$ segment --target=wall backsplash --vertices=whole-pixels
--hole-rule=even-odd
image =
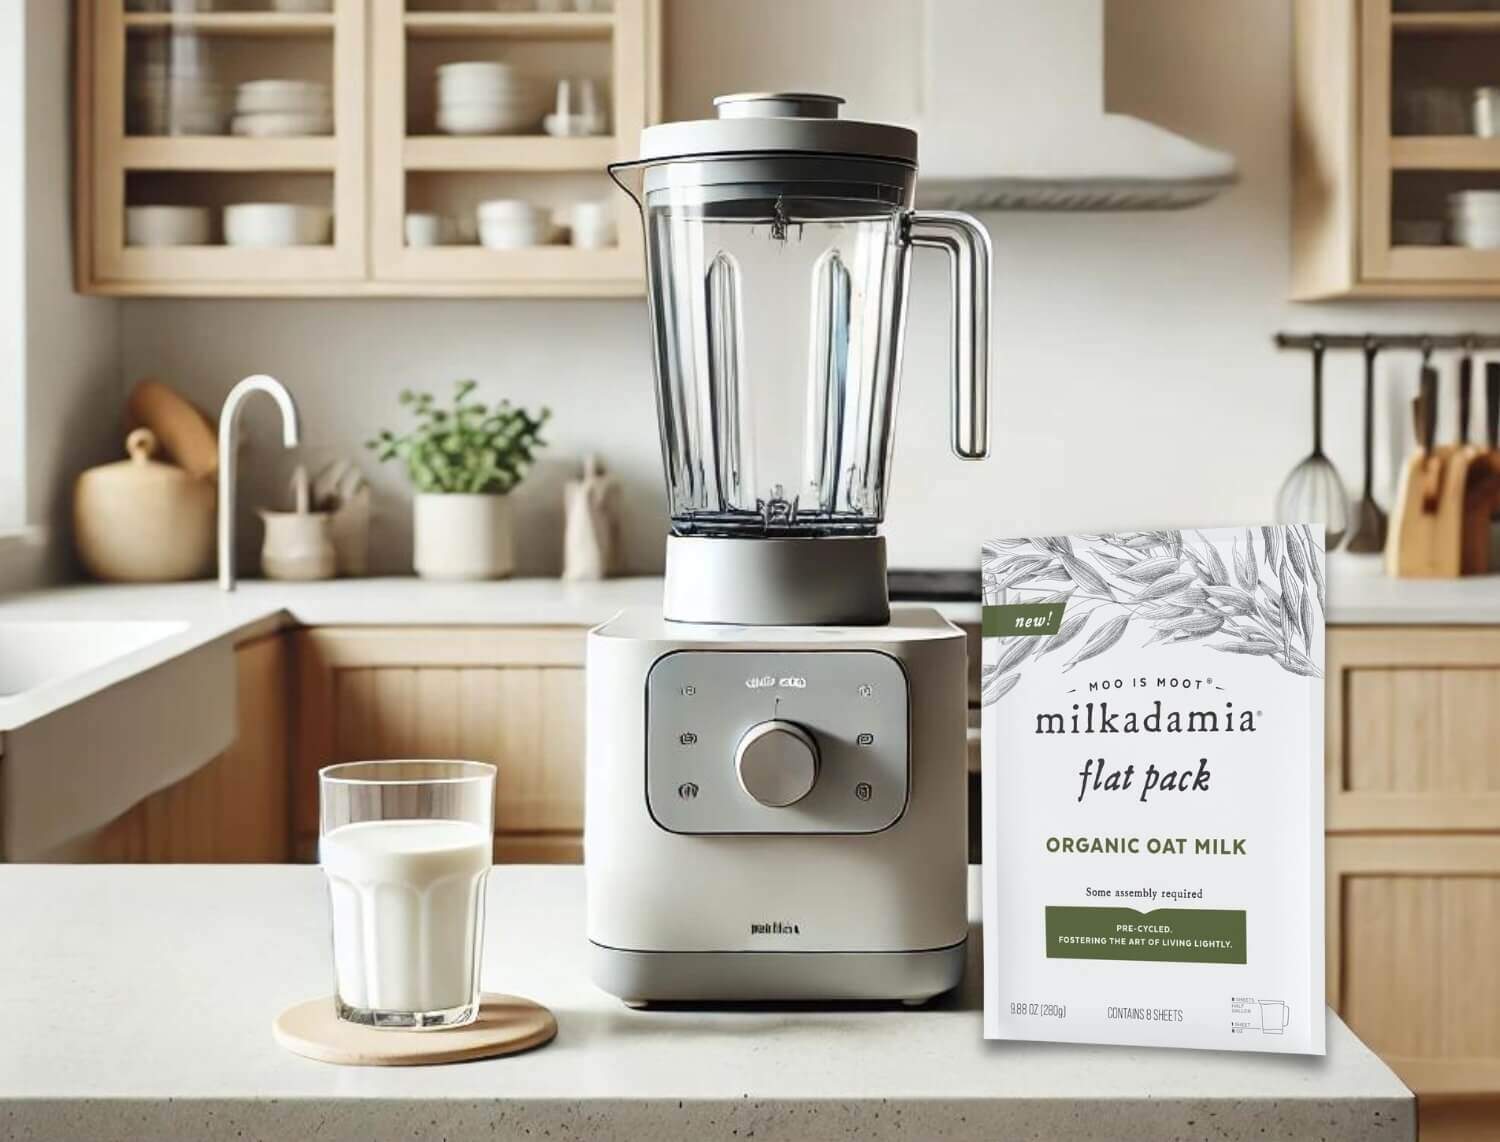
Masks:
[[[892,562],[908,566],[972,566],[980,538],[1011,533],[1243,522],[1268,518],[1279,482],[1311,444],[1306,356],[1276,353],[1269,342],[1276,328],[1500,330],[1500,304],[1295,305],[1287,302],[1290,189],[1290,0],[1234,0],[1195,6],[1176,0],[1134,0],[1108,8],[1108,85],[1112,108],[1138,113],[1238,155],[1243,183],[1205,209],[1167,214],[990,216],[995,248],[993,457],[983,464],[962,464],[947,453],[947,289],[940,262],[922,255],[914,277],[889,533]],[[379,495],[378,570],[404,570],[410,557],[404,477],[362,455],[362,441],[398,415],[397,392],[474,376],[487,397],[553,407],[546,463],[519,492],[521,573],[553,573],[560,563],[561,482],[586,451],[597,451],[626,484],[627,561],[633,570],[659,569],[664,520],[647,335],[641,302],[413,301],[131,301],[123,304],[123,382],[157,374],[211,409],[246,372],[271,371],[294,391],[303,409],[309,458],[361,455]],[[668,0],[668,116],[702,114],[717,91],[790,85],[843,92],[854,115],[913,119],[919,84],[915,0],[808,0],[794,23],[750,18],[737,0]],[[1358,354],[1330,358],[1327,416],[1329,451],[1351,484],[1359,482],[1359,361]],[[286,472],[269,408],[248,409],[242,504],[285,498]],[[1391,456],[1402,449],[1416,358],[1391,356],[1382,372],[1382,432],[1376,495],[1389,499]],[[253,550],[260,528],[247,522],[242,533]]]

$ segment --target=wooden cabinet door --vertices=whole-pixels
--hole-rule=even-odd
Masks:
[[[1352,1029],[1421,1096],[1500,1096],[1500,869],[1500,836],[1339,836],[1327,840],[1329,999]]]
[[[321,628],[296,635],[299,711],[293,799],[294,848],[299,859],[315,860],[318,829],[317,769],[336,762],[390,758],[461,758],[497,764],[495,853],[497,861],[574,862],[580,860],[583,811],[584,702],[583,671],[585,632],[582,628]]]
[[[1332,833],[1354,831],[1470,832],[1500,828],[1500,628],[1363,627],[1333,629],[1328,639],[1327,734],[1327,829]]]

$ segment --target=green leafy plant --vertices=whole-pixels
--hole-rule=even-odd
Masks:
[[[506,494],[516,487],[527,473],[537,449],[545,445],[539,433],[551,414],[545,407],[533,415],[504,401],[493,407],[468,399],[478,385],[473,379],[456,382],[452,404],[441,408],[431,394],[406,390],[399,395],[399,404],[411,409],[417,424],[405,435],[384,429],[365,444],[382,461],[397,460],[404,464],[413,486],[421,493]]]

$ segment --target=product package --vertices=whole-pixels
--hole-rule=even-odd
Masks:
[[[1321,1054],[1325,1053],[1323,869],[1324,553],[1321,527],[1292,526],[995,540],[983,546],[982,776],[985,1036],[995,1038]]]

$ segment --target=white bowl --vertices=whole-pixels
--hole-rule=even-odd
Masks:
[[[231,122],[231,133],[238,136],[263,138],[277,137],[326,136],[332,134],[333,126],[332,119],[327,114],[287,112],[259,112],[235,115]]]
[[[282,79],[264,79],[244,82],[237,86],[235,96],[235,111],[242,113],[276,112],[287,113],[326,112],[330,105],[330,95],[328,85],[320,82]]]
[[[319,13],[331,11],[332,5],[332,0],[272,0],[272,9],[277,12],[288,13]]]
[[[441,105],[436,112],[436,127],[445,134],[468,135],[511,133],[523,133],[535,127],[540,116],[533,108],[513,108],[484,104]]]
[[[144,205],[125,207],[126,244],[132,246],[160,247],[167,246],[203,245],[210,242],[211,216],[208,208],[199,206]]]
[[[533,222],[541,216],[541,209],[524,199],[507,198],[481,201],[476,208],[476,215],[480,220]]]
[[[285,203],[242,203],[225,206],[223,213],[225,244],[241,247],[278,247],[328,244],[333,213],[328,207]]]
[[[552,236],[551,225],[494,223],[481,220],[479,226],[480,245],[490,249],[522,249],[548,244]]]

